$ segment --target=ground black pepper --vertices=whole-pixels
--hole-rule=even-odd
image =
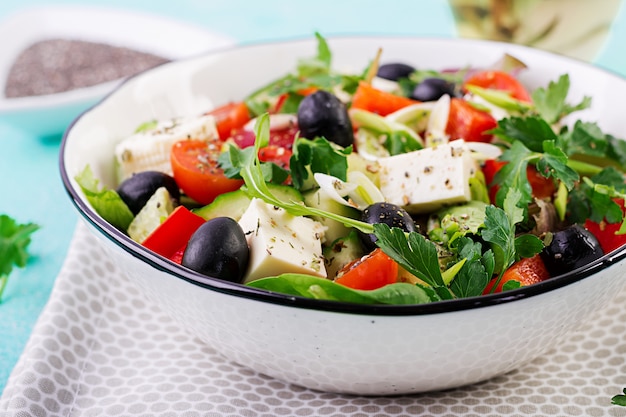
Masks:
[[[166,58],[126,48],[100,43],[69,39],[49,39],[35,43],[23,51],[15,61],[10,70],[6,81],[4,95],[8,98],[12,98],[52,94],[90,86],[132,75],[168,61]]]

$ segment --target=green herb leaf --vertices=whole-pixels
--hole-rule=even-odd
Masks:
[[[364,304],[388,304],[392,305],[421,304],[440,300],[436,293],[430,289],[406,283],[398,283],[385,286],[375,290],[355,290],[324,278],[301,274],[289,273],[273,277],[262,278],[249,282],[247,286],[285,294],[315,299],[357,303]]]
[[[512,188],[508,192],[504,202],[504,210],[492,205],[486,207],[485,227],[481,231],[481,235],[484,240],[493,244],[500,248],[503,256],[502,265],[502,272],[514,263],[516,259],[515,230],[515,224],[523,219],[523,211],[518,205],[522,197],[521,191]]]
[[[612,404],[626,407],[626,388],[624,388],[622,392],[624,393],[622,394],[616,395],[612,397],[611,402]]]
[[[550,124],[558,122],[563,117],[576,111],[590,107],[591,101],[590,97],[584,97],[581,102],[575,105],[569,105],[566,101],[570,85],[569,75],[565,74],[560,76],[556,82],[550,82],[546,88],[539,88],[532,92],[532,97],[536,111]]]
[[[378,237],[376,244],[389,256],[405,269],[409,272],[422,280],[432,287],[445,287],[439,266],[437,251],[435,245],[416,232],[410,232],[407,237],[404,231],[398,228],[391,228],[387,225],[383,223],[373,224],[374,234]]]
[[[450,286],[451,291],[458,297],[469,297],[481,295],[487,285],[493,274],[495,263],[493,252],[490,249],[483,254],[481,244],[467,237],[461,237],[458,241],[458,257],[467,260],[453,281]]]
[[[233,179],[241,179],[240,171],[247,161],[251,158],[254,151],[254,147],[249,147],[241,149],[230,143],[228,149],[220,154],[218,158],[218,164],[223,170],[226,177]],[[271,162],[261,162],[260,167],[262,171],[265,182],[270,182],[276,184],[281,184],[289,177],[289,172],[276,164]]]
[[[329,74],[332,57],[331,51],[323,36],[316,32],[315,36],[318,42],[317,53],[315,57],[304,59],[300,59],[297,66],[298,74],[302,77],[307,77],[318,74]]]
[[[82,172],[75,176],[75,179],[81,188],[87,199],[96,212],[115,227],[125,232],[135,216],[134,215],[116,191],[99,187],[99,181],[93,175],[91,168],[87,165]]]
[[[572,190],[574,186],[580,179],[578,173],[568,166],[568,157],[556,145],[554,141],[543,141],[543,154],[536,165],[539,172],[546,177],[553,177],[559,180],[565,185],[568,190]]]
[[[341,148],[335,145],[323,138],[317,138],[313,140],[302,138],[298,138],[294,144],[293,149],[293,153],[290,159],[290,165],[293,184],[295,188],[302,189],[305,185],[306,180],[314,173],[322,173],[334,176],[345,182],[347,179],[347,167],[348,169],[347,157],[352,151],[352,147],[345,148]]]
[[[0,300],[9,276],[12,271],[14,266],[21,268],[25,267],[29,258],[28,247],[31,241],[31,236],[35,231],[39,229],[39,226],[33,223],[21,224],[7,214],[0,214]]]
[[[490,132],[504,141],[511,143],[518,141],[522,143],[525,147],[534,152],[541,152],[543,148],[543,142],[546,140],[556,140],[557,136],[554,132],[551,127],[543,118],[529,116],[527,117],[512,117],[503,119],[499,121],[497,127]]]

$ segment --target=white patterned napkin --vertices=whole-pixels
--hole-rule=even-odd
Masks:
[[[0,400],[0,416],[184,416],[337,416],[371,417],[390,416],[626,416],[626,408],[611,405],[611,397],[626,388],[626,291],[600,313],[581,331],[574,334],[555,349],[521,369],[483,383],[444,392],[395,397],[359,397],[317,392],[284,383],[231,363],[177,326],[158,306],[145,299],[107,256],[83,224],[79,222],[65,263],[57,279],[48,304],[44,310]]]

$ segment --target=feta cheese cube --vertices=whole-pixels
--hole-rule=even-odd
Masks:
[[[309,218],[291,215],[283,209],[266,203],[254,197],[239,221],[246,236],[250,249],[249,265],[244,280],[246,282],[269,276],[275,276],[284,273],[299,273],[323,277],[327,277],[323,260],[321,242],[324,232],[324,228],[320,223]]]
[[[403,207],[407,212],[414,214],[431,212],[445,206],[469,201],[471,197],[469,180],[476,172],[477,166],[466,143],[462,140],[456,140],[451,142],[407,153],[379,159],[380,171],[380,188],[387,202]]]

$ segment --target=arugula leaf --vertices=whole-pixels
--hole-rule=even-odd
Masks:
[[[539,115],[545,119],[550,124],[558,122],[563,117],[576,111],[588,108],[591,104],[591,98],[586,96],[576,105],[569,105],[566,101],[570,86],[569,75],[565,74],[560,76],[556,82],[551,81],[546,88],[539,88],[533,91],[532,97],[535,108]]]
[[[406,283],[396,283],[373,290],[355,290],[327,279],[304,274],[288,273],[273,277],[257,279],[246,284],[248,286],[291,295],[322,300],[349,302],[365,304],[389,304],[393,305],[410,304],[422,304],[441,300],[432,289]]]
[[[22,268],[26,266],[29,256],[27,249],[31,241],[31,234],[38,230],[39,226],[33,223],[21,224],[7,214],[0,214],[0,299],[8,281],[9,276],[15,266]]]
[[[87,165],[82,172],[75,176],[75,179],[81,188],[87,199],[97,213],[104,219],[115,227],[125,232],[135,216],[134,215],[116,191],[99,187],[99,181],[95,178],[89,165]]]
[[[352,147],[342,148],[334,145],[324,138],[317,138],[313,140],[302,138],[298,138],[293,146],[293,153],[290,159],[290,165],[293,184],[295,188],[302,189],[306,183],[305,181],[314,173],[324,173],[338,178],[343,181],[347,181],[347,167],[348,169],[347,157],[352,151]]]
[[[315,36],[318,42],[317,53],[315,57],[298,60],[297,70],[299,75],[305,77],[322,73],[323,74],[329,74],[332,57],[331,51],[325,39],[316,31]]]
[[[232,179],[242,179],[240,172],[246,161],[250,159],[251,155],[254,151],[254,147],[249,147],[241,149],[233,144],[229,144],[228,149],[220,154],[218,158],[218,166],[223,169],[225,176]],[[289,172],[276,164],[271,162],[261,162],[260,165],[265,182],[269,182],[277,184],[281,184],[289,177]]]

